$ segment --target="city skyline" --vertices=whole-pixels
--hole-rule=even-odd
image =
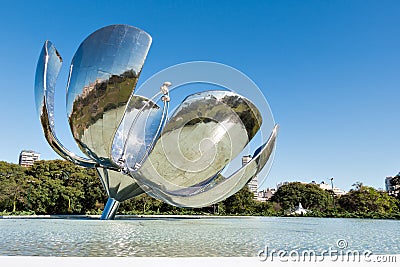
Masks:
[[[223,63],[238,69],[250,77],[262,91],[268,101],[280,130],[278,137],[275,160],[269,175],[261,189],[273,186],[282,181],[329,181],[333,176],[335,185],[347,191],[358,181],[376,188],[385,188],[385,177],[396,175],[400,170],[400,163],[397,151],[400,141],[396,134],[399,129],[397,122],[400,112],[396,107],[400,91],[400,54],[398,50],[400,39],[398,34],[400,2],[394,1],[347,1],[317,2],[313,1],[217,2],[184,1],[170,2],[152,1],[146,2],[104,1],[72,3],[68,1],[58,1],[48,5],[44,0],[30,3],[4,3],[0,12],[0,19],[6,32],[0,45],[0,68],[3,96],[0,101],[3,113],[1,121],[0,143],[1,147],[0,160],[15,163],[21,150],[27,149],[39,152],[43,160],[59,158],[46,143],[35,108],[33,89],[35,68],[41,47],[46,39],[54,42],[64,60],[56,95],[56,126],[59,137],[67,147],[80,154],[70,133],[65,111],[65,90],[69,64],[78,45],[88,34],[108,24],[124,23],[139,27],[154,37],[138,86],[155,73],[167,67],[188,61],[203,60]]]

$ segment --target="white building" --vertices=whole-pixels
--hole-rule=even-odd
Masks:
[[[332,185],[324,182],[323,180],[320,184],[317,184],[321,189],[325,190],[329,190],[333,191],[336,196],[340,196],[346,194],[346,191],[343,190],[337,187],[333,187],[333,189],[332,190]],[[312,183],[312,184],[316,184],[314,180]]]
[[[277,189],[278,189],[282,186],[289,184],[289,182],[287,181],[283,181],[285,182],[279,182],[281,183],[277,184]]]
[[[19,165],[26,167],[32,166],[34,163],[36,161],[40,159],[40,154],[33,151],[27,150],[22,150],[19,157]]]
[[[323,181],[319,184],[318,184],[314,181],[313,181],[309,184],[313,184],[318,186],[322,189],[325,190],[332,190],[332,185]],[[337,187],[333,187],[333,191],[336,196],[340,196],[346,194],[346,191],[343,190]],[[286,182],[282,182],[276,185],[278,190],[281,186],[289,184],[291,182],[284,181]],[[299,182],[302,184],[308,184],[305,182]]]
[[[255,176],[249,181],[247,185],[249,189],[253,194],[253,199],[257,200],[258,196],[258,180],[257,176]],[[247,155],[242,157],[242,166],[246,165],[252,159],[251,155]]]
[[[270,199],[275,194],[277,190],[274,188],[267,188],[263,190],[258,192],[258,195],[257,200],[260,201],[264,202]]]
[[[386,191],[387,191],[389,195],[393,195],[397,196],[400,192],[400,184],[396,183],[395,180],[399,179],[400,173],[393,177],[390,176],[386,177],[385,182]]]

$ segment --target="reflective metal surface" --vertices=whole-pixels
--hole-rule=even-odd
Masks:
[[[241,73],[223,65],[200,62],[169,69],[153,79],[158,82],[157,87],[148,83],[135,92],[135,88],[151,43],[151,36],[139,29],[128,25],[111,25],[98,30],[86,38],[79,47],[72,60],[67,88],[67,114],[73,137],[87,158],[77,156],[63,146],[56,136],[54,126],[54,97],[55,85],[62,63],[61,57],[51,42],[46,41],[37,64],[35,87],[36,106],[39,113],[45,137],[52,148],[62,157],[84,167],[95,168],[109,197],[101,219],[113,219],[120,203],[145,192],[154,197],[173,205],[184,207],[202,207],[216,203],[237,192],[269,163],[274,150],[277,133],[277,125],[266,142],[274,122],[268,104],[260,98],[260,93],[252,94],[255,84]],[[228,79],[234,89],[206,91],[190,94],[184,91],[185,100],[175,100],[170,94],[174,80],[179,86],[190,81],[201,81],[210,77],[212,84],[224,84]],[[253,159],[243,167],[235,167],[234,162],[244,151],[253,153]],[[172,83],[163,78],[167,74],[173,74]],[[176,110],[169,116],[170,103]]]
[[[244,155],[252,155],[261,145],[266,143],[275,125],[275,123],[272,112],[264,94],[256,84],[245,74],[237,69],[231,67],[222,63],[206,61],[193,61],[182,63],[163,69],[152,76],[137,87],[135,93],[150,98],[158,92],[159,85],[166,81],[170,81],[172,85],[170,89],[170,106],[174,109],[179,106],[185,96],[205,90],[226,90],[242,96],[249,100],[260,112],[262,116],[262,123],[260,128],[256,134],[246,146],[242,154],[237,156],[222,172],[224,176],[228,177],[238,169],[241,165],[241,157]],[[271,168],[275,152],[272,153],[271,158],[257,176],[259,185],[263,186],[268,176],[268,173]],[[268,93],[268,90],[263,91]]]
[[[130,97],[135,87],[147,54],[151,43],[151,37],[144,31],[128,25],[112,25],[103,28],[93,33],[83,41],[75,54],[71,64],[69,82],[67,90],[67,111],[69,118],[69,123],[74,137],[82,151],[87,155],[98,162],[110,167],[114,165],[110,160],[114,135],[120,123]]]
[[[48,142],[55,152],[65,159],[69,160],[81,166],[88,167],[94,167],[97,163],[90,159],[83,158],[76,155],[72,152],[65,148],[57,138],[56,136],[54,124],[54,95],[56,82],[62,63],[62,59],[55,47],[50,41],[46,41],[42,49],[37,66],[35,82],[35,94],[36,108],[41,121],[45,137]]]
[[[126,171],[132,171],[138,169],[147,157],[149,152],[152,148],[157,137],[161,129],[164,124],[167,113],[168,104],[164,104],[164,108],[161,108],[152,101],[144,97],[133,95],[128,104],[123,118],[119,126],[114,138],[112,150],[112,161]]]
[[[225,178],[219,174],[228,163],[240,153],[258,130],[262,122],[258,109],[243,97],[234,93],[225,91],[208,91],[192,95],[186,98],[172,116],[163,130],[151,154],[138,171],[131,172],[148,194],[158,198],[170,204],[187,207],[200,207],[209,205],[225,198],[238,191],[250,179],[258,173],[258,167],[263,168],[258,164],[261,155],[269,157],[274,146],[276,135],[276,131],[259,155],[253,159],[253,163],[232,176]],[[245,182],[239,189],[234,185],[241,182]]]
[[[112,198],[109,198],[106,204],[103,212],[100,219],[103,220],[114,220],[118,209],[120,204],[120,202]]]
[[[107,192],[110,197],[120,202],[122,202],[145,192],[139,187],[139,186],[134,179],[126,175],[120,171],[115,171],[104,168],[96,168],[99,175],[103,185]]]
[[[276,126],[267,143],[260,148],[260,153],[254,156],[252,160],[231,176],[227,177],[217,174],[212,181],[203,186],[196,186],[187,188],[184,190],[173,192],[166,192],[153,185],[151,188],[147,187],[146,193],[162,200],[170,204],[185,207],[202,207],[211,205],[219,202],[227,198],[237,192],[247,184],[252,178],[258,174],[262,167],[262,161],[270,158],[275,145],[278,130],[278,126]]]
[[[120,123],[127,104],[134,90],[151,43],[151,36],[139,29],[128,25],[112,25],[103,28],[93,33],[80,45],[72,61],[67,89],[67,111],[72,132],[75,139],[82,150],[89,158],[85,158],[77,156],[63,146],[56,136],[54,126],[54,94],[56,81],[62,64],[62,58],[50,41],[45,42],[37,65],[35,87],[36,107],[39,113],[45,137],[52,148],[62,157],[84,167],[97,168],[100,177],[106,191],[110,197],[110,201],[123,201],[143,193],[143,192],[134,179],[121,173],[118,166],[111,160],[114,135]],[[119,205],[111,205],[115,208],[108,208],[105,212],[103,218],[112,220]]]

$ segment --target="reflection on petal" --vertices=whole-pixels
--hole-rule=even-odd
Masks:
[[[98,30],[85,39],[76,52],[71,64],[71,69],[67,94],[67,109],[71,129],[74,137],[83,152],[103,165],[111,167],[118,167],[110,161],[112,145],[115,133],[120,123],[129,99],[135,87],[151,43],[151,37],[140,29],[126,25],[111,25]]]
[[[90,159],[79,157],[65,148],[56,137],[54,126],[54,95],[55,85],[62,63],[62,59],[53,45],[47,41],[44,46],[37,65],[35,87],[35,99],[46,139],[54,150],[63,157],[81,166],[96,168],[102,183],[110,198],[103,218],[113,218],[120,202],[141,194],[145,192],[170,204],[183,207],[203,207],[220,201],[239,191],[248,181],[261,172],[265,165],[271,163],[278,128],[276,126],[267,142],[255,152],[251,161],[230,175],[226,175],[244,150],[248,149],[261,138],[260,145],[266,141],[265,129],[270,130],[274,124],[272,116],[266,119],[252,102],[244,96],[228,91],[205,91],[188,96],[177,108],[168,121],[169,96],[166,90],[152,94],[153,89],[144,91],[142,95],[133,94],[151,43],[151,36],[139,29],[128,25],[111,25],[94,32],[81,43],[71,63],[67,91],[67,110],[70,127],[74,138],[80,148]],[[160,106],[153,100],[165,93]],[[258,107],[265,107],[252,97]],[[198,74],[196,67],[193,73]],[[246,83],[252,88],[253,84]]]
[[[267,143],[260,147],[258,154],[255,154],[251,161],[242,167],[235,173],[228,177],[224,177],[218,174],[217,177],[205,186],[195,187],[178,190],[174,192],[168,192],[162,189],[163,187],[151,185],[152,186],[141,186],[146,192],[148,194],[163,201],[172,205],[183,207],[202,207],[211,205],[219,202],[225,199],[239,191],[242,188],[254,177],[259,173],[268,161],[272,160],[271,156],[274,149],[278,130],[278,125],[276,125]]]
[[[147,157],[154,143],[166,116],[167,105],[164,105],[164,109],[162,109],[152,101],[144,97],[136,95],[133,95],[129,101],[125,114],[117,131],[114,138],[112,152],[112,160],[122,168],[126,168],[132,171],[138,168]]]
[[[76,155],[63,146],[56,136],[54,124],[54,95],[56,82],[62,63],[61,57],[55,47],[50,41],[46,41],[42,49],[37,66],[35,81],[35,94],[36,108],[39,114],[45,137],[47,141],[56,153],[62,157],[81,166],[88,167],[93,167],[97,164],[92,160],[83,158]]]
[[[116,129],[125,110],[125,105],[134,89],[151,42],[151,37],[146,33],[136,28],[125,25],[112,25],[99,30],[91,35],[83,42],[75,55],[71,66],[68,84],[67,103],[71,128],[75,133],[84,130],[85,134],[74,136],[80,146],[92,159],[82,158],[69,151],[60,143],[55,134],[54,125],[54,94],[56,81],[62,64],[62,59],[53,45],[47,40],[44,46],[37,65],[35,85],[35,94],[36,106],[39,113],[45,136],[51,147],[62,157],[84,167],[97,168],[101,180],[110,198],[121,202],[144,192],[134,179],[117,171],[118,167],[110,163],[111,151],[111,143]],[[96,153],[102,156],[98,157]]]
[[[104,168],[97,168],[97,172],[106,191],[109,197],[118,201],[118,202],[122,202],[136,196],[140,195],[144,192],[135,181],[135,180],[121,172],[118,171],[108,170]]]
[[[150,155],[139,170],[132,173],[145,190],[150,190],[149,194],[159,198],[171,204],[181,206],[202,206],[209,203],[211,199],[203,199],[195,196],[225,179],[221,179],[220,172],[231,160],[239,154],[259,129],[261,122],[261,116],[258,110],[246,99],[239,95],[225,91],[208,91],[188,96],[177,109],[167,124]],[[224,187],[220,195],[215,197],[223,196],[232,188]],[[198,199],[189,205],[184,204],[192,198]],[[217,187],[213,192],[218,191]]]

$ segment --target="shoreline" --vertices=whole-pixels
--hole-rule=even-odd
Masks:
[[[120,215],[116,215],[115,220],[146,220],[169,219],[189,219],[193,220],[200,219],[244,219],[267,218],[309,218],[332,219],[354,219],[377,220],[390,220],[399,221],[399,219],[393,218],[375,218],[347,217],[330,217],[308,216],[271,216],[249,215],[130,215],[122,214]],[[47,219],[84,220],[100,220],[101,215],[4,215],[0,215],[0,220],[16,220],[39,219]]]
[[[264,217],[262,216],[233,216],[199,215],[116,215],[115,220],[132,219],[222,219],[235,218],[248,219],[256,217]],[[2,219],[81,219],[96,220],[100,220],[101,215],[5,215],[0,217],[0,221]]]

